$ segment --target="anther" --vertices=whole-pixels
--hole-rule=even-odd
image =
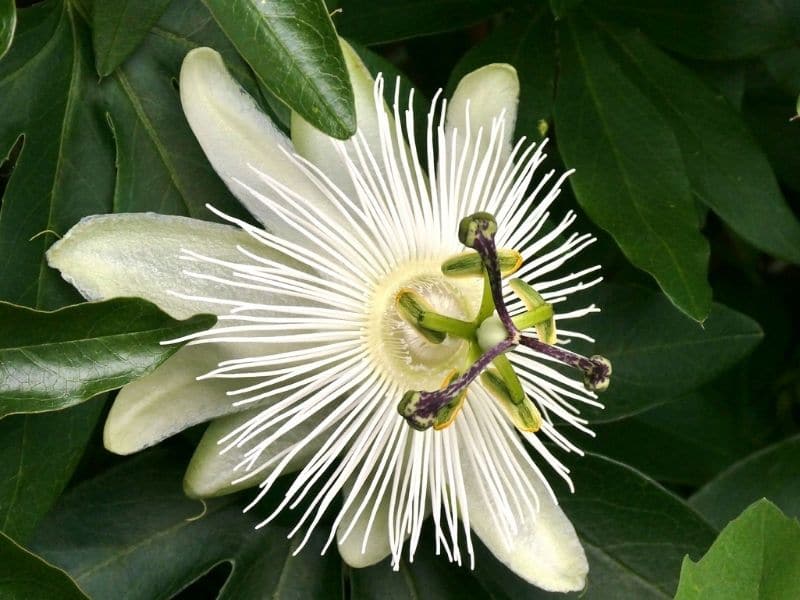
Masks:
[[[431,310],[430,306],[423,297],[412,290],[404,288],[399,291],[396,297],[396,303],[398,314],[421,335],[429,342],[435,344],[439,344],[443,342],[446,337],[446,333],[440,332],[425,328],[422,324],[425,313]]]
[[[501,405],[509,416],[515,426],[522,431],[535,432],[539,430],[543,419],[538,409],[525,394],[520,398],[515,398],[503,378],[494,369],[487,369],[481,376],[481,383]]]
[[[481,277],[484,272],[483,261],[480,255],[473,251],[469,251],[453,256],[442,263],[441,270],[445,276],[458,278],[469,277]],[[520,268],[523,262],[523,257],[517,250],[511,249],[498,249],[498,264],[502,277],[510,276]]]
[[[398,314],[430,342],[438,344],[444,340],[446,335],[451,335],[464,339],[471,339],[475,333],[476,327],[474,323],[440,314],[434,311],[430,305],[420,294],[409,288],[403,288],[397,293],[396,300]]]
[[[520,279],[513,279],[508,282],[509,286],[526,306],[527,312],[512,318],[515,325],[521,330],[535,326],[539,339],[543,342],[550,345],[556,344],[557,335],[553,309],[533,287]]]

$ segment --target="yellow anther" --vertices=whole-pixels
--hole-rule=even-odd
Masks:
[[[443,430],[452,424],[463,406],[466,395],[466,389],[459,394],[449,403],[440,409],[436,416],[433,426],[434,430]],[[460,375],[456,369],[452,369],[445,377],[439,389],[445,389]]]
[[[535,432],[540,429],[542,421],[541,415],[535,404],[524,394],[520,400],[516,402],[502,377],[493,369],[487,369],[481,376],[481,383],[499,402],[506,411],[515,427],[521,431],[530,432]]]

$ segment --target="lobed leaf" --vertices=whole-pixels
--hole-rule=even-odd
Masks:
[[[752,505],[724,529],[704,557],[696,563],[687,558],[683,562],[680,584],[674,600],[693,600],[762,599],[788,600],[800,597],[800,579],[797,575],[800,570],[800,524],[796,519],[788,518],[774,505],[765,499]]]
[[[154,0],[144,3],[127,0],[105,0],[93,3],[92,16],[92,38],[97,72],[102,76],[109,76],[135,50],[164,12],[170,0]]]
[[[287,539],[288,526],[273,523],[259,530],[253,529],[259,518],[250,513],[243,514],[235,496],[208,502],[206,506],[185,497],[180,484],[185,464],[170,459],[170,452],[162,448],[144,453],[97,477],[81,484],[67,494],[39,530],[32,547],[43,556],[68,572],[92,598],[116,598],[123,589],[128,600],[169,598],[219,564],[230,563],[232,568],[218,599],[267,597],[274,598],[341,598],[341,563],[334,551],[320,557],[319,551],[326,536],[319,531],[312,536],[309,548],[296,556],[292,555],[302,537]]]
[[[14,0],[0,0],[0,60],[4,56],[11,46],[13,39],[16,26],[17,17],[16,12],[16,5]]]
[[[67,574],[20,546],[5,534],[0,533],[0,597],[11,599],[40,600],[88,600],[88,598]]]
[[[37,415],[16,415],[7,417],[0,422],[0,530],[18,541],[26,542],[44,515],[49,511],[68,483],[82,456],[86,445],[103,409],[105,398],[99,398],[68,410]]]

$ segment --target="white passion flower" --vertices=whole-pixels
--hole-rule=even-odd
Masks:
[[[573,272],[563,267],[593,240],[589,235],[564,235],[576,216],[570,212],[556,226],[548,226],[548,212],[566,175],[534,177],[545,156],[540,145],[512,142],[519,88],[514,68],[495,63],[464,76],[448,104],[438,93],[428,114],[424,156],[418,155],[413,111],[384,105],[382,77],[374,80],[349,46],[342,44],[356,98],[358,132],[347,142],[326,137],[294,113],[289,141],[232,78],[217,53],[204,47],[188,53],[180,75],[181,97],[187,120],[214,168],[262,227],[216,212],[228,225],[154,214],[101,215],[84,219],[48,251],[48,262],[89,299],[142,296],[178,318],[209,311],[220,316],[217,326],[199,335],[151,374],[122,388],[110,412],[103,433],[107,449],[122,454],[135,452],[195,424],[212,420],[186,472],[185,489],[191,496],[208,497],[259,484],[258,502],[281,474],[297,473],[274,515],[305,502],[296,530],[308,536],[338,497],[344,497],[330,534],[346,563],[359,568],[389,557],[397,569],[404,547],[412,560],[425,518],[432,518],[437,552],[460,564],[466,554],[473,563],[472,531],[509,568],[534,585],[557,592],[583,589],[588,569],[585,552],[527,444],[572,488],[567,470],[549,448],[581,453],[555,426],[556,419],[591,434],[576,404],[600,406],[594,393],[608,384],[610,365],[599,357],[584,358],[562,348],[571,338],[587,338],[564,325],[597,309],[593,306],[562,313],[556,308],[570,296],[597,283],[596,267]],[[582,372],[584,381],[564,375],[557,365],[567,364]]]

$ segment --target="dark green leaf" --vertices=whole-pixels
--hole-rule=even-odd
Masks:
[[[338,3],[340,10],[334,16],[336,26],[341,35],[352,38],[366,45],[382,43],[459,29],[475,23],[501,11],[513,3],[513,0],[438,0],[434,2],[427,0],[342,0]]]
[[[432,535],[425,535],[419,544],[412,563],[403,558],[400,563],[399,573],[393,573],[388,559],[376,565],[367,568],[350,570],[351,594],[352,600],[416,600],[422,598],[430,598],[438,600],[460,600],[466,598],[477,600],[490,597],[467,569],[448,562],[445,556],[436,556],[434,552],[435,542]]]
[[[584,449],[600,453],[629,465],[660,481],[676,484],[699,486],[754,448],[744,424],[731,409],[729,397],[705,391],[692,393],[677,400],[617,422],[593,427],[597,437],[582,443]]]
[[[704,321],[711,307],[711,289],[706,280],[709,249],[706,240],[701,236],[687,175],[678,144],[670,127],[653,104],[639,91],[609,54],[597,33],[582,21],[570,19],[561,31],[561,69],[556,100],[556,131],[561,155],[565,163],[577,171],[570,180],[578,201],[594,222],[610,233],[631,262],[652,275],[677,307],[696,320]]]
[[[751,506],[725,528],[703,558],[696,563],[686,558],[683,563],[679,588],[675,600],[712,600],[747,599],[794,600],[800,596],[800,523],[782,514],[780,510],[767,500],[761,500]]]
[[[91,68],[88,33],[69,6],[51,0],[20,12],[20,22],[13,48],[0,64],[0,95],[3,99],[3,110],[0,116],[0,155],[6,155],[22,135],[24,142],[3,199],[0,217],[0,299],[39,308],[55,308],[75,301],[79,296],[56,272],[47,268],[42,255],[54,238],[53,231],[62,234],[85,214],[109,212],[114,189],[114,153],[104,120],[92,107],[97,76]]]
[[[711,92],[689,71],[654,47],[641,34],[609,29],[609,38],[620,55],[623,68],[628,68],[632,78],[656,105],[671,125],[680,146],[693,191],[698,198],[712,209],[743,238],[761,250],[795,263],[800,262],[800,224],[785,202],[766,157],[752,138],[740,117],[722,97]]]
[[[590,454],[570,461],[569,465],[576,488],[576,493],[560,496],[560,503],[578,532],[587,554],[590,568],[587,588],[583,592],[567,595],[546,593],[531,587],[510,572],[487,552],[481,552],[476,560],[476,576],[488,590],[510,599],[579,598],[583,600],[652,599],[666,600],[672,596],[677,585],[679,566],[684,555],[699,557],[714,540],[714,531],[685,502],[650,479],[626,466],[606,458]]]
[[[96,69],[101,76],[107,76],[117,68],[134,50],[141,42],[165,10],[171,0],[153,0],[144,3],[127,0],[105,0],[94,3],[92,14],[92,35]]]
[[[207,202],[226,212],[243,216],[244,211],[209,165],[184,118],[175,84],[183,56],[195,46],[210,44],[221,51],[238,78],[247,87],[249,73],[200,3],[176,0],[145,43],[115,74],[99,83],[91,65],[89,34],[73,7],[52,0],[22,11],[19,31],[13,48],[0,64],[0,96],[5,101],[0,119],[0,156],[6,156],[19,143],[22,147],[4,195],[0,215],[0,299],[39,308],[51,309],[75,302],[80,297],[44,260],[44,253],[54,239],[87,214],[146,210],[208,218]]]
[[[8,417],[0,421],[0,530],[20,541],[26,541],[42,517],[48,512],[67,484],[75,469],[104,406],[103,399],[99,398],[68,410],[39,415],[17,415]]]
[[[749,456],[734,465],[706,485],[690,499],[690,504],[720,529],[747,506],[759,498],[764,497],[768,498],[790,516],[800,517],[800,436],[795,436]]]
[[[549,4],[552,12],[556,19],[562,18],[568,15],[569,12],[582,4],[584,0],[550,0]]]
[[[0,58],[2,58],[11,46],[13,39],[16,26],[16,6],[14,0],[0,0]]]
[[[179,349],[180,344],[161,345],[161,341],[177,338],[211,327],[217,321],[213,315],[197,315],[183,321],[174,320],[153,304],[139,299],[119,298],[101,302],[75,305],[52,312],[44,312],[0,302],[0,418],[14,413],[31,413],[62,409],[86,400],[102,392],[113,390],[151,371]]]
[[[341,563],[334,549],[321,558],[319,552],[327,536],[323,526],[313,535],[308,546],[298,556],[292,556],[303,534],[287,540],[288,526],[273,523],[257,531],[253,528],[260,518],[251,513],[243,514],[235,496],[209,502],[206,507],[185,497],[180,486],[185,464],[171,460],[169,451],[159,449],[139,456],[116,468],[78,486],[65,496],[48,519],[42,525],[32,546],[46,558],[66,570],[91,597],[98,600],[117,598],[123,589],[127,600],[168,598],[215,566],[228,561],[233,567],[219,599],[264,598],[341,598]]]
[[[645,3],[638,0],[586,0],[600,14],[640,28],[658,44],[691,57],[710,60],[723,60],[756,56],[768,50],[792,45],[800,36],[800,5],[792,0],[740,0],[734,3],[727,0],[649,0]]]
[[[356,124],[354,97],[336,33],[323,0],[273,0],[266,2],[255,0],[204,0],[220,27],[270,91],[315,127],[333,137],[344,139],[355,133]]]
[[[800,123],[789,121],[795,109],[796,100],[794,96],[778,93],[745,97],[744,113],[752,131],[764,148],[780,181],[795,191],[800,191]]]
[[[701,327],[674,310],[663,296],[638,286],[609,286],[599,288],[592,300],[603,309],[600,315],[587,320],[583,330],[597,340],[593,351],[611,359],[613,367],[611,386],[600,398],[607,408],[603,411],[586,410],[593,421],[613,421],[677,398],[707,382],[746,356],[762,339],[763,333],[758,324],[748,317],[715,302],[705,325]]]
[[[70,577],[61,570],[49,564],[39,557],[20,546],[4,534],[0,533],[0,597],[10,600],[88,600]]]
[[[184,117],[177,89],[177,82],[182,61],[188,51],[200,46],[211,46],[220,52],[237,80],[254,96],[258,98],[258,88],[251,76],[247,65],[241,60],[201,3],[188,0],[175,0],[141,46],[124,65],[103,82],[101,92],[107,107],[103,107],[104,120],[113,134],[118,169],[113,204],[113,212],[155,211],[164,214],[188,215],[196,218],[211,219],[212,215],[205,207],[210,203],[229,214],[245,216],[245,212],[210,166]]]
[[[533,141],[537,141],[546,135],[547,123],[551,119],[555,89],[555,33],[551,16],[544,9],[529,17],[525,13],[514,19],[510,19],[494,30],[490,36],[480,44],[472,48],[454,68],[448,86],[451,93],[462,77],[473,70],[493,62],[507,62],[517,69],[520,85],[520,96],[517,116],[516,137],[526,136]]]
[[[687,554],[698,557],[714,539],[714,530],[681,499],[638,472],[612,460],[594,454],[570,461],[571,476],[576,484],[576,493],[561,498],[561,504],[586,545],[590,561],[590,580],[587,598],[611,598],[620,591],[603,584],[592,592],[593,571],[598,571],[598,576],[622,582],[631,593],[622,593],[615,597],[656,598],[671,595],[676,587],[681,559]]]

